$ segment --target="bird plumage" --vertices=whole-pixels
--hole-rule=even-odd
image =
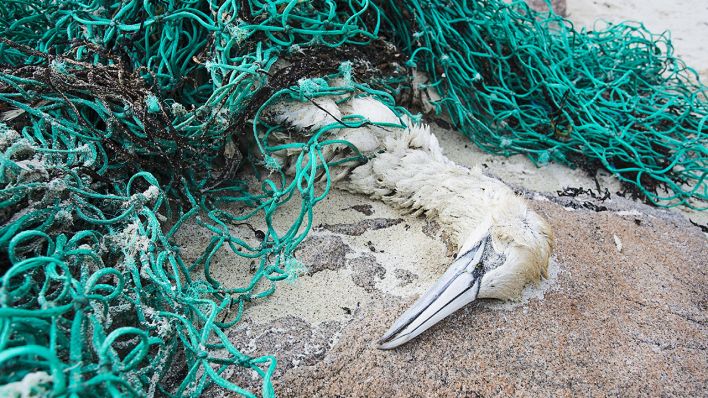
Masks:
[[[338,104],[330,98],[317,99],[318,103],[290,101],[280,103],[271,110],[277,120],[303,130],[320,128],[345,116],[356,114],[376,123],[403,124],[406,128],[392,128],[371,124],[357,128],[334,129],[335,138],[348,140],[370,159],[364,164],[343,165],[332,173],[340,189],[367,195],[395,207],[438,219],[456,240],[459,252],[456,262],[436,286],[423,296],[389,331],[389,342],[383,344],[382,348],[392,348],[408,341],[457,308],[477,298],[512,300],[519,297],[524,286],[547,276],[547,269],[553,245],[552,231],[547,222],[527,206],[525,201],[501,181],[483,174],[479,168],[468,168],[458,165],[446,157],[437,139],[427,125],[414,123],[407,117],[398,118],[388,107],[371,97],[357,97]],[[342,159],[347,148],[334,146],[324,152],[326,160]],[[284,154],[280,159],[287,168],[294,169],[293,161]],[[435,303],[456,292],[458,296],[450,296],[447,302]],[[405,337],[394,336],[408,329]],[[428,313],[428,319],[417,319]]]

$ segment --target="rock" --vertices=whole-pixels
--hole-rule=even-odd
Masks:
[[[278,358],[278,365],[274,374],[274,378],[279,378],[290,369],[295,367],[312,365],[322,360],[326,352],[334,344],[343,325],[338,322],[324,322],[318,325],[313,325],[299,318],[292,316],[286,316],[267,324],[261,324],[245,323],[237,329],[230,331],[229,336],[230,341],[249,341],[245,354],[253,356],[263,355],[275,350],[279,353]],[[231,381],[244,388],[251,390],[259,390],[261,380],[246,372],[234,372]],[[216,393],[218,391],[211,391],[209,395]]]
[[[298,248],[296,255],[301,262],[307,266],[307,275],[312,275],[323,270],[336,270],[344,266],[346,254],[351,251],[348,245],[345,244],[340,236],[324,235],[313,235],[305,240]]]
[[[324,229],[334,233],[352,236],[359,236],[369,230],[385,229],[398,224],[402,222],[403,220],[399,218],[398,219],[384,218],[374,218],[372,219],[365,219],[354,223],[340,224],[322,224],[316,229],[320,230]]]
[[[408,285],[418,278],[419,277],[415,274],[407,270],[401,269],[395,269],[394,272],[394,276],[401,281],[399,285],[402,286]]]
[[[708,382],[707,329],[708,283],[705,264],[706,237],[679,215],[638,205],[642,211],[593,211],[585,209],[572,210],[548,200],[532,201],[532,206],[549,220],[556,234],[555,261],[559,271],[549,290],[545,291],[542,298],[507,306],[483,305],[469,306],[440,323],[414,341],[392,351],[381,351],[375,348],[378,338],[415,297],[405,299],[382,293],[362,307],[354,320],[343,329],[339,343],[297,366],[288,367],[275,381],[276,392],[282,397],[367,397],[376,396],[407,397],[504,396],[513,395],[536,396],[603,395],[637,396],[641,394],[702,396]],[[350,264],[369,290],[385,273],[375,261],[363,257]],[[276,353],[281,363],[293,363],[286,350]],[[622,252],[617,252],[615,236],[622,241]]]
[[[386,274],[386,269],[375,261],[377,260],[371,255],[364,255],[350,261],[350,265],[352,270],[352,279],[355,285],[363,288],[368,292],[373,292],[375,289],[375,285],[378,280],[382,280]]]
[[[357,211],[367,216],[371,216],[374,212],[373,207],[371,204],[362,204],[358,205],[354,205],[349,208],[350,209]]]

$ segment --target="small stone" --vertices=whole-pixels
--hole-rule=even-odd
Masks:
[[[415,274],[407,270],[401,269],[395,269],[393,273],[396,278],[400,280],[399,286],[405,286],[411,283],[415,280],[418,279],[418,275]]]
[[[617,251],[621,253],[623,248],[622,242],[618,236],[614,234],[613,235],[613,236]]]
[[[350,247],[345,243],[340,236],[326,235],[315,235],[306,239],[298,248],[296,255],[297,259],[305,265],[308,270],[307,274],[312,275],[325,269],[334,271],[343,267],[346,261],[345,257],[347,253],[351,251]]]

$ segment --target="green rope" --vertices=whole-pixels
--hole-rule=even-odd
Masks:
[[[445,111],[458,129],[486,151],[506,155],[525,153],[539,166],[554,161],[572,165],[589,161],[608,170],[622,181],[639,190],[642,197],[660,206],[686,205],[704,209],[708,193],[706,182],[706,147],[708,128],[708,90],[699,81],[696,72],[675,56],[667,33],[655,36],[639,24],[628,23],[613,25],[602,31],[577,32],[570,21],[554,15],[540,18],[523,3],[508,5],[501,2],[429,1],[386,2],[385,19],[405,52],[411,54],[408,64],[425,71],[443,98],[437,103],[438,111]]]
[[[215,386],[250,397],[256,394],[230,382],[224,375],[231,368],[249,369],[262,379],[261,396],[273,396],[272,377],[277,362],[273,356],[248,357],[226,335],[242,318],[250,302],[270,296],[280,281],[294,278],[302,267],[292,255],[313,224],[313,207],[330,192],[329,169],[345,162],[366,161],[350,143],[329,138],[331,130],[371,124],[362,116],[352,115],[284,143],[276,138],[289,129],[269,119],[265,108],[282,100],[308,101],[326,96],[340,102],[362,95],[376,97],[400,115],[413,86],[410,67],[426,72],[430,79],[424,86],[441,97],[432,104],[482,149],[506,155],[523,152],[539,165],[552,161],[603,166],[657,205],[705,207],[707,91],[693,71],[675,57],[667,35],[654,36],[640,25],[620,24],[599,32],[576,32],[570,23],[554,15],[537,15],[521,3],[450,1],[392,1],[122,0],[13,0],[0,3],[0,235],[0,396],[28,386],[38,394],[48,391],[54,396],[197,396]],[[224,286],[210,273],[214,257],[221,249],[257,261],[257,269],[245,286]],[[202,255],[190,263],[182,255],[174,237],[187,224],[203,227],[212,236]],[[302,203],[300,213],[283,232],[271,222],[279,208],[295,197]],[[256,241],[234,233],[233,226],[251,222],[266,225]],[[286,176],[278,160],[283,152],[295,153],[296,175]],[[323,152],[330,146],[347,149],[351,155],[328,163]],[[254,167],[260,186],[238,178],[248,164]],[[288,72],[270,73],[279,59],[293,63]]]

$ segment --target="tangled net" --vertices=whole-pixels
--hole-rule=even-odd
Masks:
[[[662,206],[686,205],[701,208],[706,198],[707,92],[694,71],[675,57],[667,35],[652,35],[642,25],[619,24],[602,31],[580,33],[559,16],[535,13],[522,3],[506,4],[501,1],[379,0],[322,1],[194,0],[111,1],[13,0],[0,5],[0,298],[0,393],[64,396],[196,396],[215,386],[250,397],[256,395],[227,380],[226,370],[249,369],[262,378],[262,396],[273,396],[272,377],[277,362],[273,356],[249,357],[228,339],[226,331],[240,321],[249,302],[269,296],[281,280],[293,278],[301,267],[292,254],[312,225],[312,208],[329,192],[329,164],[324,160],[323,147],[349,144],[327,138],[332,129],[361,127],[370,121],[353,115],[306,135],[293,135],[288,144],[274,142],[273,136],[290,133],[288,127],[269,120],[265,108],[283,99],[307,101],[324,96],[374,96],[401,114],[419,95],[484,150],[507,155],[523,152],[539,165],[551,161],[608,169],[649,201]],[[222,247],[259,263],[247,286],[224,287],[209,272],[213,258]],[[195,261],[186,262],[174,237],[187,223],[198,224],[211,234],[210,243]],[[278,231],[271,222],[280,207],[297,197],[302,211],[286,231]],[[267,226],[254,242],[234,232],[233,226],[259,219]],[[302,160],[293,177],[282,172],[277,156],[285,150]],[[246,165],[270,171],[256,187],[239,178]],[[415,84],[413,70],[427,73],[429,81]],[[336,162],[364,161],[356,155]]]

